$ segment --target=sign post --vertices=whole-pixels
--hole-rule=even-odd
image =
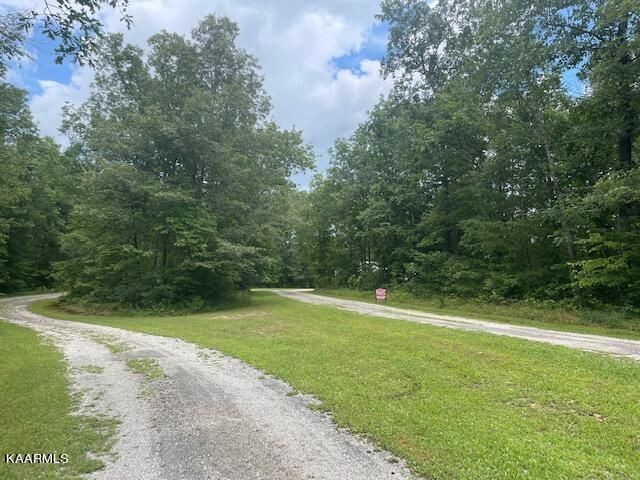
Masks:
[[[380,301],[385,301],[386,303],[387,295],[387,289],[383,288],[378,288],[375,290],[375,294],[376,304]]]

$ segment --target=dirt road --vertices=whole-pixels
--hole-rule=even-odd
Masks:
[[[363,479],[409,478],[408,470],[387,453],[335,426],[329,416],[309,408],[317,400],[305,395],[289,395],[291,387],[233,358],[175,339],[142,334],[108,327],[49,319],[29,312],[25,305],[39,296],[14,298],[3,301],[9,306],[0,316],[11,322],[31,328],[51,339],[61,350],[70,366],[73,388],[83,393],[82,412],[110,416],[120,420],[114,458],[105,459],[107,467],[90,475],[94,479],[166,480],[241,479]],[[162,378],[153,379],[140,373],[133,373],[126,363],[132,359],[154,359],[163,372]]]
[[[479,320],[443,315],[432,314],[414,310],[402,309],[383,305],[323,296],[311,293],[308,289],[292,290],[280,290],[274,289],[273,291],[283,296],[304,302],[320,305],[328,305],[355,312],[378,317],[390,318],[465,330],[483,332],[520,338],[533,341],[546,343],[625,357],[640,361],[640,341],[620,339],[611,337],[565,332]]]

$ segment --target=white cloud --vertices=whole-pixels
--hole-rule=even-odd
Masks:
[[[313,141],[318,147],[326,150],[337,137],[346,136],[360,123],[365,120],[367,111],[377,102],[381,95],[385,94],[392,88],[392,81],[388,79],[384,80],[379,77],[380,61],[364,60],[360,64],[360,73],[356,74],[349,70],[339,70],[334,79],[328,82],[318,83],[305,99],[305,106],[314,113],[309,120],[313,124],[313,128],[309,131],[309,140]]]
[[[44,0],[0,0],[0,13],[13,10],[26,10],[41,9],[45,4]]]
[[[137,0],[133,0],[128,10],[134,17],[134,27],[128,32],[119,21],[119,13],[107,10],[103,18],[108,31],[123,31],[127,41],[143,46],[149,37],[163,29],[187,35],[201,18],[210,13],[226,15],[240,25],[240,45],[258,58],[265,77],[265,87],[272,98],[274,118],[282,127],[303,129],[306,140],[313,143],[319,156],[319,168],[323,170],[328,160],[322,156],[337,137],[349,135],[382,94],[390,90],[392,83],[379,77],[379,61],[363,60],[359,73],[337,69],[332,60],[360,50],[365,43],[379,5],[378,0],[317,0],[313,2],[301,2],[297,0]],[[68,85],[41,79],[42,94],[33,96],[32,108],[44,134],[53,134],[59,123],[59,108],[66,100],[76,104],[86,98],[92,76],[91,71],[76,68]]]
[[[38,123],[40,131],[43,135],[51,136],[63,145],[67,145],[67,141],[59,132],[62,108],[66,102],[78,105],[87,99],[89,95],[91,81],[93,80],[93,72],[85,68],[83,69],[76,69],[72,75],[70,82],[66,84],[50,80],[39,80],[38,83],[42,91],[40,94],[33,95],[30,102],[31,109],[35,118]]]

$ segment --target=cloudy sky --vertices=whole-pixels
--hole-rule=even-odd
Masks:
[[[329,163],[326,151],[337,137],[348,136],[365,117],[367,111],[391,88],[391,82],[382,78],[379,73],[380,61],[385,51],[387,28],[374,19],[380,0],[131,0],[129,11],[136,23],[129,32],[119,21],[117,11],[104,11],[104,23],[108,31],[123,31],[128,42],[143,45],[150,36],[163,29],[187,35],[202,16],[211,13],[224,14],[240,25],[240,45],[258,58],[265,77],[265,87],[272,98],[274,119],[283,127],[304,130],[305,140],[313,144],[318,158],[318,169],[322,170]],[[71,65],[55,65],[46,40],[33,37],[27,44],[35,60],[25,61],[10,72],[9,80],[29,90],[31,107],[42,133],[54,137],[64,145],[65,141],[58,132],[61,106],[66,102],[79,103],[87,97],[92,77],[92,70]],[[43,0],[0,0],[0,11],[36,7]],[[295,179],[303,186],[308,182],[308,175]]]

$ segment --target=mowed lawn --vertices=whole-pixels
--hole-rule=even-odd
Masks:
[[[289,382],[294,389],[316,395],[338,423],[373,439],[378,445],[406,459],[415,472],[435,479],[640,479],[640,365],[631,361],[503,337],[447,329],[344,312],[334,308],[304,304],[265,292],[253,293],[253,305],[214,313],[172,317],[118,316],[83,316],[61,312],[50,300],[32,305],[35,312],[62,318],[114,326],[154,334],[177,337],[233,355]]]
[[[0,480],[63,479],[79,478],[79,474],[93,471],[102,467],[102,462],[87,455],[89,451],[103,453],[108,450],[110,440],[115,432],[115,425],[113,421],[84,416],[73,415],[74,401],[70,392],[66,366],[60,353],[51,345],[42,342],[32,330],[0,321],[0,456]],[[68,454],[68,464],[5,464],[5,454],[28,454]]]

